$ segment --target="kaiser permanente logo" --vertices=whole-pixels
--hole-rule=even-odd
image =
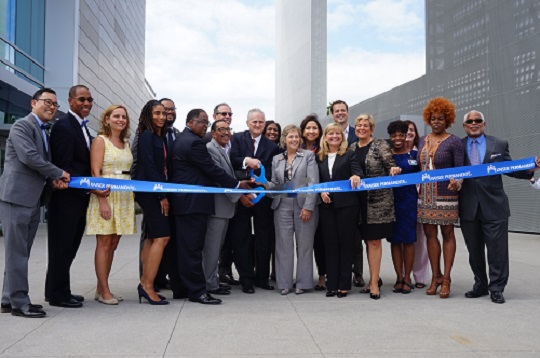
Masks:
[[[487,168],[487,172],[488,174],[492,172],[496,172],[495,173],[497,172],[497,168],[493,165],[488,165]]]
[[[158,183],[153,186],[153,191],[163,191],[164,189],[162,185]]]
[[[428,173],[423,173],[421,179],[422,177],[422,182],[427,181],[444,181],[448,180],[452,178],[454,179],[471,177],[473,176],[470,170],[466,172],[463,172],[459,173],[433,176]]]
[[[82,178],[79,183],[79,185],[83,186],[81,185],[91,186],[90,181],[88,178]]]
[[[522,164],[507,166],[502,166],[498,167],[494,165],[488,165],[487,168],[487,173],[489,174],[493,172],[494,173],[509,172],[523,170],[534,168],[534,163],[531,163],[527,164]]]

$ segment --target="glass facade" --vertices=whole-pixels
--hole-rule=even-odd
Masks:
[[[19,77],[39,87],[43,87],[44,75],[44,56],[45,0],[0,0],[0,60],[4,69],[15,74]]]

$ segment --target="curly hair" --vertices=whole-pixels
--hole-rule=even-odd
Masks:
[[[149,130],[152,134],[158,132],[158,129],[154,125],[152,120],[153,116],[152,112],[154,107],[159,106],[163,106],[158,100],[153,99],[148,101],[142,109],[139,117],[139,121],[138,130],[140,136],[145,130]],[[164,137],[166,133],[166,130],[161,131],[161,136]]]
[[[107,120],[116,109],[123,109],[126,114],[126,122],[127,120],[126,126],[121,132],[119,137],[123,142],[129,135],[129,129],[130,121],[127,109],[126,107],[122,105],[115,104],[110,106],[101,114],[99,134],[101,135],[105,135],[106,137],[110,137],[112,133],[110,127],[110,126],[107,122]]]
[[[300,148],[303,142],[303,140],[301,136],[301,130],[295,125],[290,124],[292,125],[287,125],[283,130],[283,131],[279,140],[279,144],[281,148],[286,149],[286,138],[289,133],[293,132],[297,132],[300,138],[299,139],[299,148]]]
[[[329,150],[329,146],[325,139],[325,137],[328,133],[332,131],[338,132],[342,135],[342,140],[340,145],[338,149],[338,155],[343,155],[347,151],[348,147],[347,141],[345,137],[344,132],[340,124],[334,123],[329,123],[325,128],[321,137],[320,142],[320,148],[318,154],[320,161],[323,161],[328,154]]]
[[[402,134],[406,135],[408,130],[408,125],[405,121],[397,120],[389,123],[387,127],[387,133],[390,135],[394,134],[398,132],[402,133]]]
[[[456,114],[455,111],[455,107],[453,103],[443,97],[437,97],[432,99],[424,109],[423,112],[423,119],[425,123],[429,126],[431,126],[431,117],[434,113],[438,113],[443,114],[445,118],[446,128],[450,128],[455,121]]]

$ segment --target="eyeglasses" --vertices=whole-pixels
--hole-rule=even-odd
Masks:
[[[231,118],[233,114],[233,112],[218,112],[215,114],[223,115],[221,116],[226,117],[228,114]]]
[[[74,98],[76,97],[70,97],[77,100],[78,102],[83,103],[86,101],[90,102],[91,104],[94,100],[94,98],[92,97],[80,97]]]
[[[229,132],[230,133],[232,129],[233,128],[227,127],[219,127],[221,128],[216,128],[216,130],[220,133],[225,133]]]
[[[41,100],[45,102],[44,103],[45,105],[50,107],[52,106],[56,108],[60,108],[60,104],[59,106],[58,102],[54,102],[50,99],[37,99],[37,101]]]
[[[164,107],[166,113],[167,112],[171,112],[176,111],[176,107],[169,107],[171,108]]]
[[[474,123],[475,124],[479,124],[484,122],[484,120],[482,119],[468,119],[470,120],[466,120],[465,123],[469,125]]]
[[[209,125],[209,121],[205,121],[197,119],[193,119],[195,120],[193,121],[201,124],[204,126],[208,127]]]

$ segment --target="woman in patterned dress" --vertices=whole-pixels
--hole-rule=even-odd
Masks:
[[[99,302],[110,305],[116,305],[122,298],[111,293],[108,282],[115,250],[122,235],[135,234],[134,196],[132,192],[112,191],[108,197],[101,197],[91,194],[87,215],[87,224],[86,231],[87,235],[95,234],[97,243],[95,254],[95,267],[97,279],[96,298]],[[99,177],[121,179],[130,179],[129,171],[133,160],[126,136],[129,132],[129,119],[126,108],[120,105],[111,105],[102,113],[99,136],[92,142],[91,151],[91,168],[92,176]]]
[[[424,229],[427,239],[428,254],[432,271],[432,283],[426,291],[426,295],[436,295],[438,286],[442,286],[439,294],[440,298],[448,298],[450,294],[451,272],[456,250],[456,243],[454,231],[454,224],[458,222],[458,192],[461,187],[461,181],[452,180],[421,184],[418,202],[418,221],[423,224]],[[445,98],[439,97],[431,100],[423,112],[423,118],[425,123],[432,128],[432,133],[420,139],[419,144],[419,150],[417,160],[422,171],[464,166],[464,148],[462,140],[446,131],[455,120],[455,106]],[[438,226],[440,226],[443,239],[442,250],[444,266],[444,275],[441,271],[440,263],[441,251],[441,246],[437,238]]]

